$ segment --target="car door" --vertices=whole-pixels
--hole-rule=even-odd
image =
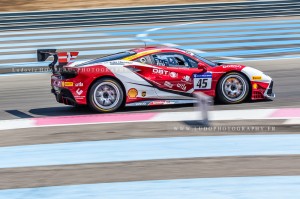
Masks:
[[[152,81],[156,83],[159,89],[168,91],[177,92],[183,94],[190,94],[194,91],[194,86],[193,75],[203,72],[203,69],[198,69],[198,63],[194,60],[186,55],[175,52],[169,52],[167,53],[159,53],[151,55],[152,60],[154,68],[152,70]]]

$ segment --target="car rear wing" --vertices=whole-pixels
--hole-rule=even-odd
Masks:
[[[61,70],[63,66],[68,64],[69,62],[73,60],[78,56],[79,52],[56,52],[56,49],[38,49],[37,52],[37,61],[42,62],[40,61],[45,61],[51,56],[53,57],[53,61],[48,65],[49,67],[52,71],[52,73],[55,73],[59,71],[60,68]]]

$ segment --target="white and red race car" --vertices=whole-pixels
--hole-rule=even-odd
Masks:
[[[38,51],[39,61],[44,61],[50,54],[54,55],[54,61],[50,65],[53,71],[51,79],[52,90],[58,102],[70,105],[88,105],[93,109],[100,112],[111,112],[116,110],[123,106],[147,106],[173,104],[191,103],[195,101],[193,93],[202,92],[219,100],[224,103],[239,103],[249,99],[253,100],[270,99],[276,97],[272,91],[273,83],[271,78],[260,71],[250,67],[239,65],[216,63],[203,58],[196,54],[181,49],[165,47],[146,47],[126,51],[86,61],[72,61],[78,54],[78,52],[43,52],[43,50]],[[59,61],[58,67],[55,67],[57,61]]]

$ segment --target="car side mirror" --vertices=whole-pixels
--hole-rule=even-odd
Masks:
[[[198,64],[198,69],[202,69],[206,71],[207,69],[207,67],[204,63],[200,62]]]

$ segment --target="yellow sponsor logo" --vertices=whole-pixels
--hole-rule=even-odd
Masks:
[[[262,80],[262,76],[252,76],[252,80]]]
[[[138,53],[134,55],[132,55],[123,59],[124,60],[130,61],[136,59],[136,58],[144,56],[150,54],[162,51],[157,49],[155,50],[150,50]]]
[[[138,94],[138,93],[137,89],[133,88],[132,88],[128,90],[128,97],[131,98],[136,98]]]
[[[74,83],[72,82],[62,82],[62,86],[65,87],[70,87],[74,86]]]

